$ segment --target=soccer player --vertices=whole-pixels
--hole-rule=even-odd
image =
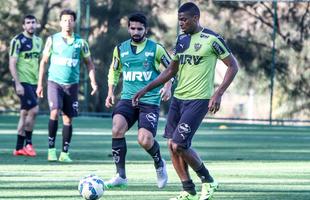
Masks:
[[[135,93],[157,77],[160,73],[160,66],[167,67],[171,59],[164,47],[146,37],[147,29],[147,20],[144,14],[140,13],[134,13],[129,17],[128,24],[128,31],[131,38],[118,45],[114,48],[112,64],[111,64],[108,77],[108,94],[105,105],[108,109],[113,106],[115,99],[114,89],[118,82],[121,72],[123,76],[123,84],[121,98],[114,109],[113,114],[112,143],[112,154],[116,167],[117,173],[115,177],[105,183],[108,188],[117,187],[127,187],[127,181],[125,167],[125,159],[127,150],[125,134],[138,120],[138,142],[143,149],[153,158],[157,176],[157,184],[159,188],[164,188],[168,179],[165,160],[161,157],[159,143],[154,139],[157,129],[159,113],[159,107],[161,98],[166,101],[171,97],[171,81],[167,82],[163,87],[159,86],[148,92],[137,106],[132,106],[131,99]]]
[[[18,133],[16,147],[12,154],[15,156],[36,156],[36,152],[32,144],[32,134],[35,122],[35,119],[39,109],[37,102],[37,97],[36,92],[38,76],[39,59],[42,49],[42,40],[34,34],[37,27],[37,21],[34,15],[26,15],[23,19],[23,32],[17,35],[11,40],[9,58],[9,68],[14,81],[16,94],[19,96],[21,104],[19,121],[17,129]]]
[[[164,136],[168,139],[168,145],[173,165],[182,183],[183,189],[179,196],[170,200],[194,200],[198,199],[194,184],[189,174],[188,165],[196,172],[202,183],[202,188],[200,200],[211,199],[215,190],[217,189],[218,184],[213,178],[197,153],[191,146],[192,139],[202,120],[208,111],[215,113],[219,110],[222,96],[233,80],[238,70],[238,64],[236,60],[222,38],[216,33],[209,29],[201,27],[199,23],[200,11],[198,7],[192,2],[182,4],[178,10],[178,19],[180,27],[184,33],[178,37],[175,49],[175,54],[170,65],[157,79],[150,83],[133,97],[133,105],[136,105],[141,98],[150,90],[167,81],[177,74],[178,80],[178,84],[175,90],[169,110]],[[214,76],[217,59],[221,60],[228,66],[224,79],[214,93]]]
[[[50,118],[48,126],[48,161],[57,161],[55,142],[58,126],[58,118],[61,111],[63,123],[62,135],[63,139],[62,150],[58,160],[61,162],[72,162],[70,157],[68,151],[72,136],[72,125],[73,117],[76,117],[78,113],[78,89],[80,70],[80,63],[82,59],[88,68],[90,81],[92,89],[91,96],[97,91],[97,85],[95,79],[95,68],[90,55],[90,51],[87,42],[78,35],[73,32],[76,18],[76,12],[65,8],[60,14],[60,20],[61,32],[54,34],[47,39],[40,64],[38,87],[36,92],[39,97],[43,98],[43,82],[45,67],[50,61],[48,72],[47,94],[50,110]]]

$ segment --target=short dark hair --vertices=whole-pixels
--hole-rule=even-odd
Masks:
[[[36,17],[34,15],[28,14],[29,15],[25,15],[23,18],[22,24],[24,24],[26,19],[31,19],[29,20],[34,19],[36,20],[34,21],[37,21]]]
[[[146,16],[142,13],[141,12],[138,12],[134,13],[129,16],[128,23],[128,28],[130,24],[130,22],[139,22],[143,24],[146,29],[147,25],[147,20]]]
[[[76,18],[76,14],[73,10],[69,9],[65,9],[61,11],[60,16],[60,20],[62,16],[65,15],[69,15],[73,16],[75,22]]]
[[[179,7],[178,12],[179,13],[183,12],[187,12],[192,16],[196,16],[194,15],[200,16],[200,11],[197,5],[191,2],[186,2],[188,3],[185,3]]]

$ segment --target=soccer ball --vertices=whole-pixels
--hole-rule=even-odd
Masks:
[[[95,175],[90,175],[81,179],[78,186],[78,190],[80,194],[84,199],[89,200],[96,200],[101,198],[104,192],[104,184],[103,180],[99,177]]]

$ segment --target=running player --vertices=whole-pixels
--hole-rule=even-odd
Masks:
[[[118,83],[121,72],[123,76],[123,84],[121,98],[114,109],[113,114],[112,143],[112,151],[117,173],[115,177],[105,183],[108,188],[115,187],[120,187],[127,186],[127,181],[125,167],[125,159],[127,150],[125,134],[138,120],[138,142],[143,149],[153,158],[157,176],[157,184],[159,188],[165,187],[168,179],[165,160],[161,157],[159,144],[155,139],[157,128],[159,112],[160,99],[167,100],[171,97],[171,81],[167,82],[164,87],[158,87],[148,92],[138,105],[133,107],[131,101],[132,98],[135,93],[157,77],[160,73],[160,62],[165,67],[169,66],[170,58],[164,47],[146,37],[147,27],[147,20],[144,14],[136,13],[129,16],[128,29],[131,39],[125,41],[115,47],[113,54],[113,60],[110,68],[108,77],[109,87],[108,95],[106,99],[106,107],[111,108],[115,102],[114,88]]]
[[[178,37],[175,49],[175,54],[169,67],[155,80],[135,95],[133,99],[133,105],[136,105],[141,98],[150,90],[167,81],[177,74],[178,80],[178,84],[171,102],[167,119],[167,123],[164,136],[168,139],[168,146],[174,167],[182,183],[183,189],[179,196],[170,200],[202,200],[211,199],[215,190],[217,189],[218,184],[213,178],[197,153],[191,146],[192,139],[202,120],[208,111],[215,113],[219,110],[222,96],[233,80],[238,70],[238,64],[236,60],[222,38],[216,33],[209,29],[201,27],[199,23],[200,13],[199,8],[193,3],[189,2],[182,5],[178,11],[178,18],[180,27],[184,33]],[[221,59],[228,67],[223,81],[214,93],[214,76],[217,59]],[[188,165],[194,170],[200,178],[202,183],[202,191],[199,199],[195,187],[195,186],[189,174]]]

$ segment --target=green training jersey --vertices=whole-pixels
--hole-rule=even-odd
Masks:
[[[19,76],[19,81],[22,82],[31,84],[36,85],[38,80],[38,76],[39,60],[42,49],[42,39],[34,35],[31,38],[26,36],[24,33],[20,33],[13,38],[10,43],[10,56],[18,58],[17,59],[16,67],[18,78]]]
[[[85,58],[90,56],[90,51],[87,42],[78,35],[74,34],[72,38],[65,41],[63,37],[61,32],[55,34],[51,36],[52,44],[49,52],[50,56],[50,64],[48,72],[48,79],[57,83],[67,85],[74,84],[79,82],[80,70],[80,64],[81,58]]]
[[[204,29],[201,31],[191,35],[187,34],[183,34],[178,37],[174,55],[173,60],[178,61],[179,63],[179,70],[177,76],[178,80],[178,84],[175,90],[174,95],[176,98],[185,100],[200,99],[210,99],[214,92],[214,82],[215,68],[217,59],[223,59],[230,55],[230,51],[221,36],[208,29]]]
[[[109,70],[108,81],[110,85],[117,85],[121,72],[123,79],[123,86],[121,95],[121,99],[132,99],[133,95],[153,80],[157,78],[161,71],[160,64],[161,62],[164,67],[168,66],[171,60],[168,54],[164,48],[160,45],[149,39],[146,39],[145,41],[139,44],[133,44],[130,39],[126,41],[115,47],[113,54],[113,60]],[[145,96],[140,99],[141,102],[156,105],[160,105],[160,95],[159,93],[160,87],[158,87],[148,92]]]

